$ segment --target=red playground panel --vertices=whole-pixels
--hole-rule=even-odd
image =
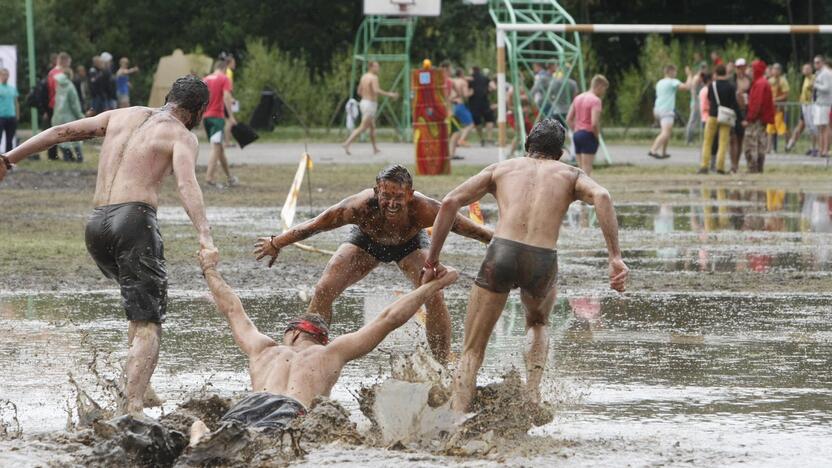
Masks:
[[[429,175],[450,174],[451,170],[448,149],[448,140],[449,134],[447,105],[443,91],[444,75],[442,70],[420,69],[412,71],[411,83],[414,98],[413,107],[413,129],[417,174],[422,175]]]

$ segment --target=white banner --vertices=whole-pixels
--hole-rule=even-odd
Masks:
[[[9,72],[10,75],[8,84],[17,88],[18,88],[17,81],[17,50],[15,45],[0,45],[0,68],[6,68]]]

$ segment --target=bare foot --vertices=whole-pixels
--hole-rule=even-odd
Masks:
[[[380,148],[374,147],[374,154],[378,154],[381,153],[381,150],[379,149]]]
[[[160,398],[152,387],[148,385],[144,394],[143,399],[143,404],[145,408],[148,408],[162,406],[164,400]]]
[[[349,150],[349,145],[343,144],[341,145],[347,155],[351,155],[350,151]]]

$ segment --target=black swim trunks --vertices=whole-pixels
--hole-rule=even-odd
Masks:
[[[281,430],[287,427],[293,419],[306,414],[306,408],[298,401],[289,397],[266,392],[258,392],[247,396],[233,405],[220,420],[221,424],[234,422],[239,423],[248,428],[262,430]]]
[[[399,262],[413,252],[420,249],[426,249],[430,247],[430,241],[427,234],[424,230],[420,230],[415,236],[401,244],[393,245],[386,245],[375,242],[365,233],[356,226],[354,226],[346,242],[354,245],[364,250],[374,257],[380,262],[386,263],[391,262]]]
[[[477,286],[498,293],[506,293],[517,287],[537,298],[545,297],[556,284],[557,274],[557,254],[556,250],[532,246],[511,240],[494,237],[488,247],[486,255],[475,282]]]
[[[159,323],[165,320],[167,296],[167,275],[161,235],[158,227],[155,208],[144,203],[132,202],[102,206],[95,209],[87,222],[85,237],[87,249],[101,271],[109,278],[116,280],[120,286],[124,306],[128,320],[135,321],[149,321]]]

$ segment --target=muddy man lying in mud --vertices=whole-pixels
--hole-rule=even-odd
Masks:
[[[347,288],[362,279],[381,263],[394,262],[415,286],[419,286],[421,269],[426,259],[429,240],[424,229],[433,225],[441,203],[413,190],[413,180],[406,168],[396,165],[383,170],[377,175],[375,187],[346,198],[314,218],[292,228],[280,235],[259,238],[254,252],[258,260],[270,256],[269,268],[274,264],[281,249],[319,233],[350,224],[354,226],[349,238],[340,246],[327,265],[315,288],[315,292],[307,312],[322,315],[327,323],[331,323],[332,303]],[[450,317],[441,292],[437,292],[426,303],[427,316],[426,331],[429,345],[435,358],[444,365],[450,352],[451,327]],[[491,229],[479,225],[456,213],[449,229],[460,235],[488,243],[493,233]]]
[[[289,320],[280,344],[272,338],[261,333],[247,316],[240,300],[216,269],[219,257],[215,249],[202,249],[198,256],[207,282],[219,310],[227,318],[234,340],[249,359],[249,369],[253,393],[236,403],[221,419],[221,427],[212,436],[235,423],[257,430],[265,431],[284,428],[296,417],[304,414],[314,398],[321,395],[328,396],[346,363],[369,353],[390,333],[407,322],[421,306],[458,278],[458,273],[450,268],[441,278],[425,284],[397,299],[372,321],[356,331],[338,337],[330,342],[327,325],[320,315],[308,314]],[[197,420],[191,427],[191,446],[196,446],[210,431],[202,421]]]

